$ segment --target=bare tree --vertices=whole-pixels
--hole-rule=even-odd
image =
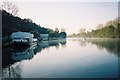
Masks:
[[[55,28],[55,32],[59,33],[59,29],[57,28]]]
[[[79,31],[79,33],[86,33],[86,29],[84,28],[80,28]]]
[[[86,29],[84,28],[80,28],[79,31],[78,35],[79,33],[79,37],[85,37],[86,35]]]
[[[18,14],[19,9],[18,8],[13,2],[11,2],[5,1],[7,2],[2,2],[2,10],[4,10],[9,13],[15,16],[19,15]]]

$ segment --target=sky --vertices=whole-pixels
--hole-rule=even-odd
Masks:
[[[26,2],[22,1],[20,2],[16,2],[17,7],[18,5],[19,11],[19,16],[22,18],[29,18],[33,20],[33,22],[34,22],[41,25],[43,27],[48,28],[55,29],[56,27],[60,29],[65,27],[67,34],[78,33],[80,28],[86,28],[87,30],[91,30],[95,28],[98,24],[103,23],[103,24],[108,21],[111,20],[115,19],[118,15],[118,4],[117,2],[113,2],[113,0],[109,0],[108,2],[102,2],[104,1],[98,2],[94,0],[87,2],[80,2],[77,0],[74,1],[76,2],[72,2],[73,1],[74,0],[70,0],[71,2],[69,2],[66,0],[65,0],[66,2],[60,1],[62,2],[54,2],[54,0],[50,2],[47,2],[47,0],[45,0],[46,2],[39,1],[39,2],[31,0],[32,1]]]

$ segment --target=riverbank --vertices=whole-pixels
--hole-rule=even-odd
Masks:
[[[33,78],[40,78],[44,77],[49,78],[89,78],[114,78],[118,77],[118,51],[120,54],[120,49],[118,49],[119,45],[120,45],[120,41],[112,40],[105,41],[104,39],[99,40],[87,41],[88,40],[83,41],[79,39],[73,39],[67,38],[66,41],[62,40],[43,41],[38,44],[40,45],[36,45],[35,48],[29,49],[28,53],[25,49],[25,51],[10,51],[5,50],[6,54],[3,60],[4,60],[3,64],[6,66],[10,64],[11,72],[11,74],[16,75],[16,74],[17,73],[18,76],[10,76],[13,78],[26,78],[24,77]],[[9,69],[9,67],[4,67],[3,70],[3,76],[5,77],[9,77],[8,75],[10,74],[4,72],[7,72]],[[16,57],[11,55],[15,54],[18,54],[19,52],[19,58],[14,58]],[[18,61],[17,60],[17,63],[15,59],[22,59]],[[12,71],[13,70],[18,71],[16,73]],[[3,51],[3,55],[4,57],[4,53]],[[9,57],[7,56],[8,54],[9,56]],[[32,51],[32,55],[31,53]]]

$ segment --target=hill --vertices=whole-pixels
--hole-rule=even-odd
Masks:
[[[5,12],[7,11],[2,10],[2,37],[4,37],[10,35],[11,35],[11,33],[19,31],[28,32],[36,32],[40,34],[50,33],[49,32],[50,29],[45,28],[40,26],[41,25],[38,25],[35,23],[30,19],[22,19],[19,17],[13,16],[12,14]]]

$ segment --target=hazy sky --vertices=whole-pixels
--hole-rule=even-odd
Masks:
[[[118,16],[118,3],[116,2],[17,2],[17,4],[19,8],[19,16],[22,18],[30,18],[36,23],[41,25],[41,26],[53,29],[56,27],[60,28],[59,29],[63,27],[66,28],[68,34],[75,32],[77,33],[80,28],[86,28],[88,30],[94,29],[96,25],[100,23],[104,23],[110,20],[112,20]],[[109,0],[111,1],[113,0]]]

